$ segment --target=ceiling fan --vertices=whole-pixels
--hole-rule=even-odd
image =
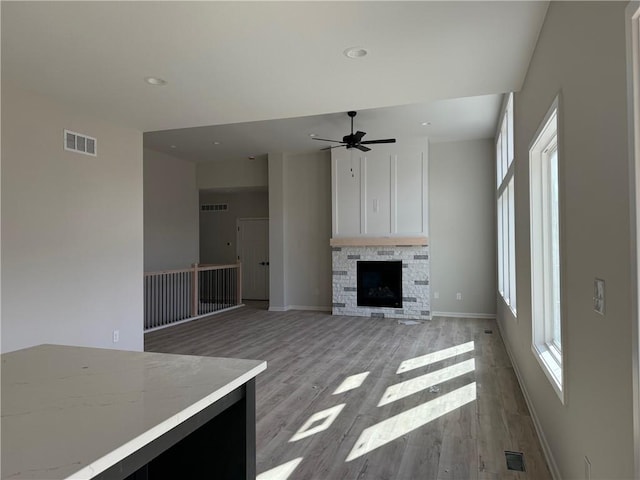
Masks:
[[[325,141],[337,143],[341,144],[334,146],[324,148],[324,150],[341,147],[345,147],[348,149],[355,148],[365,152],[372,150],[364,145],[371,144],[396,143],[396,139],[383,139],[362,141],[362,139],[366,134],[366,132],[358,131],[354,134],[353,129],[353,120],[357,113],[356,111],[346,112],[351,119],[351,133],[343,137],[342,141],[311,137],[315,140]]]

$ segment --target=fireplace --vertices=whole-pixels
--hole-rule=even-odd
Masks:
[[[402,261],[357,261],[357,306],[402,308]]]
[[[411,245],[350,245],[332,246],[332,311],[334,315],[361,316],[376,318],[431,319],[429,296],[429,246],[420,244]],[[377,299],[378,303],[368,303],[364,307],[359,287],[364,281],[370,287],[379,283],[380,291],[392,290],[398,298],[386,305]],[[379,267],[395,270],[396,279],[401,285],[397,290],[389,284],[391,273],[379,272],[371,278],[363,279],[363,274],[369,264]]]

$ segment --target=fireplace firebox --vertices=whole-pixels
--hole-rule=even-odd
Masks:
[[[402,308],[402,261],[357,261],[357,305],[360,306]]]

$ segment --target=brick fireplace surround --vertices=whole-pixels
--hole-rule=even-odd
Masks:
[[[332,314],[337,315],[362,316],[380,318],[421,319],[430,319],[429,250],[428,245],[389,245],[389,239],[380,242],[382,246],[370,245],[377,242],[369,240],[361,245],[353,245],[354,241],[344,242],[332,240],[332,281],[333,285]],[[402,261],[402,275],[403,305],[401,309],[384,307],[357,306],[357,261]]]

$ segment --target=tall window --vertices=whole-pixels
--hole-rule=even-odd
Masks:
[[[556,98],[530,149],[529,157],[530,177],[530,200],[532,296],[533,350],[559,396],[563,399],[561,304],[560,216],[559,199],[558,102]]]
[[[498,290],[505,302],[516,315],[516,279],[515,256],[515,219],[514,196],[514,136],[513,107],[513,95],[510,94],[505,105],[498,132],[496,145],[497,183],[497,223],[498,257]]]

